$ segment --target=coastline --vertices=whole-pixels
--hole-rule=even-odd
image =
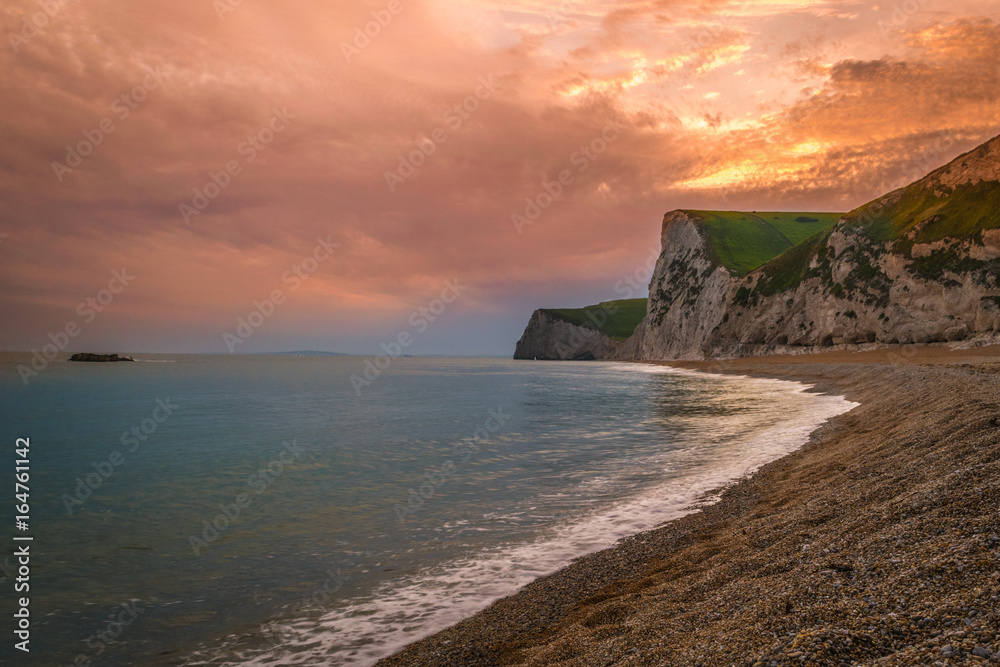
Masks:
[[[718,502],[655,529],[625,539],[612,548],[582,558],[463,621],[378,662],[382,665],[625,665],[754,665],[815,664],[946,665],[985,660],[1000,663],[1000,628],[1000,535],[994,517],[1000,494],[1000,347],[952,351],[940,345],[878,350],[666,364],[680,368],[800,381],[814,386],[813,391],[839,394],[862,405],[817,428],[806,445],[725,489]]]

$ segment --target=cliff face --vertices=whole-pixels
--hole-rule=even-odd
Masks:
[[[737,280],[733,273],[714,259],[696,219],[684,211],[674,211],[665,216],[661,232],[661,254],[656,264],[650,284],[650,297],[647,315],[634,334],[621,348],[619,356],[628,359],[682,359],[699,357],[704,343],[724,318],[728,301],[735,292]]]
[[[610,359],[618,356],[621,344],[596,329],[596,323],[592,326],[572,324],[545,310],[535,310],[521,338],[517,344],[514,359],[562,360],[583,360]]]
[[[650,360],[738,356],[802,351],[839,346],[957,341],[994,342],[1000,337],[1000,143],[999,136],[905,188],[892,192],[842,217],[833,226],[800,242],[742,276],[733,253],[744,244],[747,225],[732,227],[733,214],[675,211],[666,215],[661,232],[661,252],[651,279],[647,314],[630,338],[622,342],[536,311],[517,349],[521,358]],[[773,249],[773,238],[754,252]],[[758,256],[751,251],[737,260]],[[710,220],[713,215],[730,227]]]
[[[871,343],[888,344],[926,343],[989,338],[1000,332],[1000,292],[997,278],[1000,274],[1000,234],[984,234],[985,244],[972,240],[935,243],[937,249],[947,248],[950,254],[938,277],[927,277],[918,260],[933,255],[913,256],[891,250],[891,244],[873,244],[856,230],[846,229],[833,232],[819,251],[825,258],[810,257],[809,268],[822,274],[803,280],[796,287],[767,295],[766,273],[756,272],[742,281],[728,310],[729,317],[706,339],[701,351],[707,356],[735,356],[790,351],[794,348]]]
[[[830,232],[811,239],[747,275],[732,296],[723,322],[700,346],[705,356],[734,356],[863,343],[896,344],[965,341],[991,342],[1000,335],[1000,142],[999,136],[910,186],[887,195],[845,216]]]

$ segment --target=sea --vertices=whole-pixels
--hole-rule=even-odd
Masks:
[[[813,429],[856,404],[788,381],[708,374],[643,363],[517,361],[487,358],[404,358],[375,360],[344,356],[136,355],[138,363],[82,363],[54,360],[25,382],[17,370],[31,355],[0,354],[0,400],[6,497],[0,506],[0,585],[4,631],[0,659],[3,664],[92,665],[370,665],[408,644],[473,614],[533,580],[640,531],[654,528],[712,501],[724,485],[802,446]],[[30,656],[15,649],[13,617],[23,596],[29,598]],[[19,449],[29,462],[28,513],[16,508],[14,474]],[[14,592],[22,573],[14,550],[30,545],[28,591]]]

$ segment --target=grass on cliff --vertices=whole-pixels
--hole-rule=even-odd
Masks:
[[[986,229],[1000,228],[1000,182],[990,181],[972,185],[966,184],[954,188],[919,184],[897,191],[882,199],[868,204],[852,212],[847,216],[850,223],[864,227],[871,238],[877,241],[894,241],[914,231],[913,243],[930,243],[947,238],[967,239]]]
[[[609,301],[577,309],[548,309],[543,311],[569,323],[595,329],[616,340],[623,340],[632,335],[636,328],[645,316],[647,311],[647,299],[629,299],[625,300]]]
[[[685,212],[700,221],[706,235],[707,245],[719,263],[741,276],[745,275],[817,233],[831,228],[841,217],[839,213],[746,212],[694,210]]]
[[[795,288],[805,279],[819,275],[830,281],[830,260],[826,244],[831,232],[829,228],[817,233],[762,266],[762,276],[756,287],[756,292],[763,296],[768,296]],[[810,268],[814,257],[819,261],[815,268]]]
[[[917,183],[858,208],[845,216],[846,224],[861,228],[872,243],[866,252],[854,252],[855,280],[870,292],[887,293],[889,283],[883,274],[870,265],[870,260],[881,251],[878,244],[892,242],[892,251],[908,257],[915,243],[930,243],[947,239],[976,239],[983,230],[1000,228],[1000,183],[992,181],[952,188],[931,183]],[[825,230],[764,264],[761,269],[762,275],[755,292],[764,297],[796,288],[802,280],[819,276],[834,291],[851,287],[833,284],[826,244],[830,230]],[[993,263],[959,257],[956,250],[947,247],[935,251],[929,257],[914,258],[907,268],[927,280],[942,281],[946,272],[964,273],[979,272],[981,280],[996,270]],[[749,292],[740,296],[748,302],[753,298]]]

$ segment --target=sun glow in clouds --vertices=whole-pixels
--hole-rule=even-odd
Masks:
[[[822,155],[828,146],[817,142],[807,142],[784,150],[769,152],[760,157],[741,160],[710,173],[676,183],[676,187],[697,190],[736,189],[747,187],[759,187],[761,183],[777,184],[794,182],[799,179],[805,178],[814,171]],[[815,156],[814,160],[801,160]]]

